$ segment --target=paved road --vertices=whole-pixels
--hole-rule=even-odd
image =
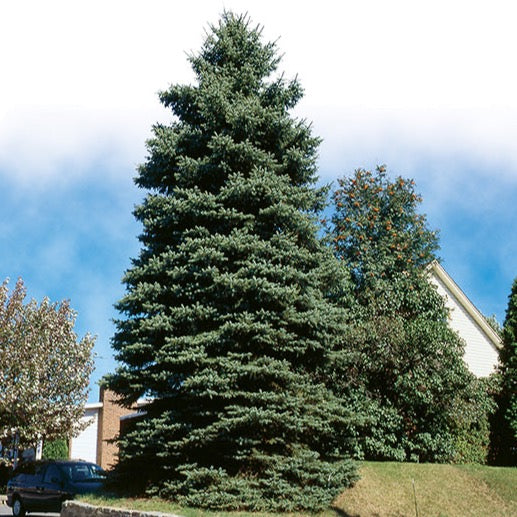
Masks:
[[[60,513],[29,513],[29,517],[59,517]],[[12,515],[12,513],[11,508],[5,505],[1,504],[0,505],[0,516],[8,515]]]

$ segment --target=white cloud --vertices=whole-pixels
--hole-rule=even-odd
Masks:
[[[425,109],[381,110],[340,109],[313,110],[315,132],[323,137],[324,141],[321,150],[321,174],[324,179],[330,179],[337,174],[350,171],[358,167],[369,167],[383,163],[396,167],[399,174],[418,174],[418,168],[425,162],[429,168],[442,167],[441,171],[436,170],[436,176],[443,176],[440,181],[448,181],[467,164],[476,168],[479,176],[496,173],[496,179],[517,183],[517,158],[514,144],[517,139],[517,108],[505,110],[469,109],[458,109],[439,112]]]
[[[63,107],[59,106],[47,107],[39,107],[31,110],[21,108],[6,115],[0,133],[0,173],[9,174],[12,181],[22,184],[44,183],[57,177],[63,182],[74,181],[90,170],[94,163],[102,158],[106,173],[117,168],[124,171],[133,170],[145,155],[145,141],[150,135],[150,128],[159,116],[163,117],[163,112],[155,106],[146,111],[114,109],[108,110]]]
[[[439,1],[424,4],[411,1],[391,1],[335,2],[330,0],[290,2],[241,0],[176,2],[157,0],[145,3],[129,0],[75,2],[50,0],[43,2],[24,0],[3,5],[0,44],[4,50],[0,101],[0,168],[26,181],[51,177],[63,163],[70,164],[71,175],[78,175],[101,154],[111,153],[115,161],[126,160],[132,167],[144,157],[144,141],[154,120],[168,118],[159,108],[155,93],[172,82],[189,82],[192,76],[185,52],[199,49],[207,23],[216,22],[223,8],[249,13],[253,21],[264,25],[265,39],[279,40],[279,49],[286,54],[282,66],[290,76],[298,73],[307,94],[298,112],[315,122],[315,130],[327,140],[321,152],[323,165],[343,156],[359,161],[359,152],[386,161],[395,156],[410,163],[421,155],[471,155],[484,162],[496,161],[507,164],[508,174],[515,175],[517,160],[513,147],[516,135],[517,71],[512,64],[517,43],[512,2]]]

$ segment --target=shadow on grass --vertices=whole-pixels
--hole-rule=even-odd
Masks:
[[[330,508],[337,516],[342,517],[360,517],[360,515],[358,514],[351,514],[336,506],[331,506],[331,508]]]

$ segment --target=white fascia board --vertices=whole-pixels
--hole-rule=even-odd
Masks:
[[[132,413],[131,413],[120,417],[120,421],[128,420],[136,418],[142,416],[146,415],[148,413],[145,411],[140,411]]]
[[[89,403],[85,404],[84,408],[87,409],[99,409],[103,407],[103,403],[101,402],[97,402],[95,403]]]

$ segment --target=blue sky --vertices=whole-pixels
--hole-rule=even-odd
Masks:
[[[184,6],[172,1],[21,1],[1,5],[2,80],[0,84],[0,205],[1,231],[0,278],[23,278],[31,296],[58,301],[69,297],[78,314],[76,332],[97,334],[96,369],[92,378],[91,401],[97,398],[96,380],[115,367],[110,348],[114,302],[123,295],[122,275],[137,254],[139,226],[133,219],[132,208],[144,195],[131,182],[137,165],[145,159],[145,141],[154,122],[171,120],[155,94],[173,83],[193,80],[185,54],[199,49],[208,23],[215,23],[224,8],[248,13],[254,22],[264,25],[264,38],[277,41],[284,58],[280,66],[287,76],[298,75],[306,93],[295,114],[313,122],[314,133],[324,138],[320,151],[320,178],[323,183],[362,167],[385,163],[393,174],[415,178],[431,228],[440,228],[442,264],[482,313],[503,319],[511,284],[517,273],[516,207],[517,203],[517,72],[513,64],[517,42],[512,1],[474,2],[354,1],[284,2],[243,0],[193,1]]]

